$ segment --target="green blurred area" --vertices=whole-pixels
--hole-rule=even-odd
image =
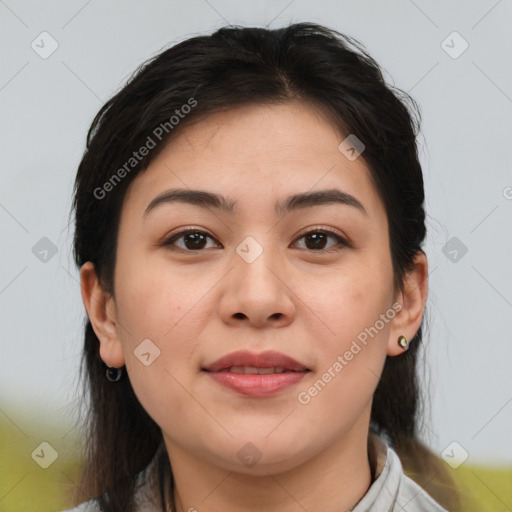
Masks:
[[[462,497],[462,512],[507,512],[512,511],[512,467],[506,467],[501,468],[493,467],[474,466],[464,464],[456,469],[450,469],[451,475],[460,490]]]
[[[36,431],[38,436],[29,435],[18,428],[15,423],[0,411],[0,512],[58,512],[73,506],[73,496],[81,464],[79,440],[75,429],[58,427],[37,429],[37,424],[31,428],[31,432]],[[462,512],[508,512],[512,510],[512,468],[489,468],[464,464],[455,470],[449,470],[462,495]],[[45,446],[39,447],[45,441],[57,452],[57,458],[45,469],[39,465],[44,465],[52,460],[52,451]]]
[[[58,512],[71,507],[81,463],[79,444],[75,428],[51,427],[39,426],[35,420],[30,425],[24,420],[23,428],[0,409],[0,512]],[[49,448],[41,443],[49,443]]]

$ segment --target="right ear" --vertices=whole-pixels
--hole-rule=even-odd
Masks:
[[[100,357],[107,365],[118,368],[122,367],[125,363],[124,353],[122,349],[122,345],[118,335],[118,326],[114,298],[102,289],[93,263],[89,261],[81,266],[80,277],[82,299],[86,309],[94,331],[100,342]]]

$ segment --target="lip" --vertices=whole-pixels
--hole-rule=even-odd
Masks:
[[[267,397],[280,392],[296,384],[305,377],[310,370],[303,364],[288,356],[276,351],[268,351],[257,353],[246,351],[236,351],[222,357],[213,363],[206,366],[202,369],[209,377],[219,384],[243,395],[254,397]],[[283,369],[284,373],[258,374],[250,374],[236,373],[227,371],[234,367],[247,367],[262,368],[277,367]]]
[[[232,367],[245,366],[260,368],[271,367],[280,367],[290,371],[306,371],[308,368],[294,359],[286,355],[276,351],[266,351],[258,353],[242,350],[227,354],[209,365],[202,368],[206,371],[213,372],[217,372],[228,369]]]

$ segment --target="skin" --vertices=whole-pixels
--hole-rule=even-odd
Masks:
[[[371,482],[367,443],[372,398],[387,355],[398,356],[404,352],[396,340],[402,334],[410,341],[420,327],[427,294],[427,259],[420,251],[401,291],[394,291],[386,212],[362,157],[350,162],[337,148],[344,137],[316,110],[304,103],[292,102],[273,106],[249,105],[213,115],[181,131],[130,185],[121,212],[113,297],[102,290],[90,261],[81,267],[82,299],[100,342],[100,356],[109,366],[125,366],[138,399],[162,430],[176,482],[175,498],[179,510],[225,511],[336,511],[348,509],[365,494]],[[273,348],[292,357],[312,370],[300,383],[269,398],[250,398],[220,386],[200,369],[229,352],[241,349],[257,352]],[[397,301],[403,307],[306,406],[298,402],[297,395],[314,384],[366,327],[374,324]],[[165,204],[143,217],[144,210],[155,196],[170,188],[200,189],[225,195],[237,203],[233,214],[182,203]],[[348,192],[362,203],[368,215],[349,205],[333,204],[310,207],[278,216],[273,205],[291,194],[332,188]],[[171,235],[192,227],[210,235],[200,253],[186,237],[175,240],[175,250],[162,244]],[[253,263],[247,263],[235,250],[247,236],[253,237],[264,251]],[[160,356],[146,367],[133,353],[143,339],[149,339],[160,349]],[[319,228],[335,232],[351,243],[341,247],[330,236],[319,249],[303,235]],[[250,441],[262,456],[252,468],[243,464],[236,454]]]

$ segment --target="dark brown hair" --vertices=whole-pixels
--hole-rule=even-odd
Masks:
[[[127,188],[136,175],[144,170],[175,133],[213,113],[249,103],[276,104],[297,100],[310,103],[327,113],[342,134],[355,134],[365,145],[364,158],[384,204],[388,218],[390,247],[396,291],[401,289],[405,275],[412,268],[414,256],[420,251],[426,234],[423,178],[416,145],[421,116],[416,102],[406,93],[386,84],[379,66],[357,40],[317,24],[299,23],[275,30],[229,26],[208,35],[191,38],[173,46],[143,64],[132,76],[126,85],[101,108],[89,129],[86,148],[76,176],[73,207],[75,214],[74,255],[77,266],[92,262],[105,292],[114,295],[114,271],[120,213]],[[103,512],[134,510],[133,495],[137,475],[146,468],[163,443],[160,429],[141,406],[126,375],[114,384],[105,378],[105,366],[99,355],[99,340],[86,318],[83,366],[89,402],[87,417],[87,456],[77,500],[96,498]],[[370,429],[383,437],[397,451],[406,469],[433,497],[447,508],[457,508],[457,496],[442,462],[417,438],[421,404],[417,372],[417,360],[422,341],[421,327],[403,355],[386,358],[384,369],[373,400]],[[126,167],[135,150],[147,144],[149,135],[157,145],[134,166]],[[165,471],[170,472],[169,461],[161,454],[160,492],[163,500]],[[111,183],[108,193],[101,192],[107,182]],[[185,114],[176,122],[177,111]]]

